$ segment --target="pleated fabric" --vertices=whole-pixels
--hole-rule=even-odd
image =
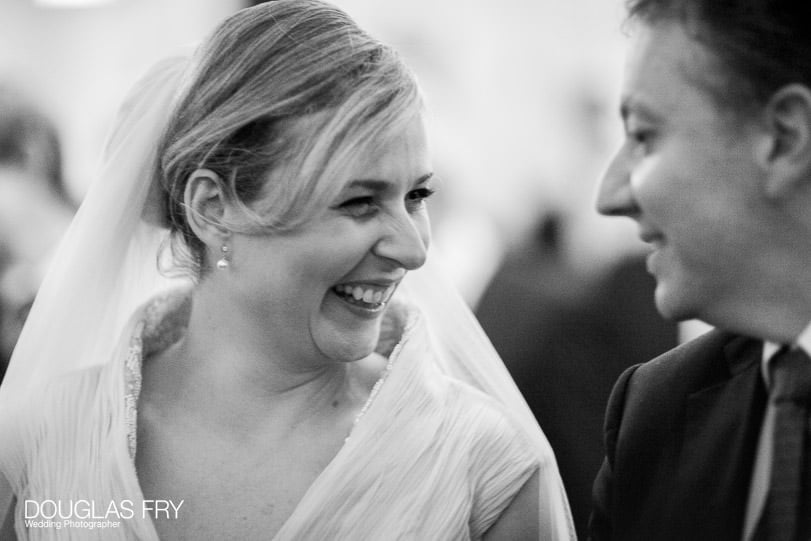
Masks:
[[[434,357],[423,319],[416,309],[402,305],[390,310],[406,314],[399,325],[383,325],[396,335],[387,373],[342,448],[311,486],[274,540],[478,540],[509,504],[528,478],[540,468],[556,468],[553,455],[533,445],[502,405],[481,392],[442,373]],[[175,340],[183,330],[183,313],[187,304],[185,293],[159,297],[138,311],[128,325],[114,361],[60,378],[21,410],[13,429],[27,434],[4,434],[25,443],[24,448],[4,446],[0,464],[26,461],[18,478],[10,480],[18,497],[16,531],[20,540],[61,539],[159,539],[149,518],[138,514],[121,520],[118,528],[94,529],[25,528],[24,499],[61,501],[94,500],[97,512],[104,513],[112,502],[130,501],[140,511],[143,498],[134,466],[135,441],[141,361],[145,356]],[[384,336],[381,345],[393,337]]]

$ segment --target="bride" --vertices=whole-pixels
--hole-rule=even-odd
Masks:
[[[573,537],[568,508],[551,449],[474,319],[434,267],[425,266],[430,237],[426,201],[435,189],[423,123],[421,97],[413,75],[390,48],[371,38],[341,11],[318,0],[279,0],[239,12],[222,23],[191,59],[170,59],[156,66],[129,95],[109,144],[106,163],[65,238],[24,329],[0,392],[0,464],[5,533],[23,539],[567,539]]]

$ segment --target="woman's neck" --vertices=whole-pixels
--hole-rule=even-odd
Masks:
[[[247,429],[253,431],[260,425],[269,424],[268,429],[280,431],[329,412],[355,409],[363,403],[368,393],[364,378],[358,377],[363,363],[341,363],[324,359],[295,359],[270,339],[266,323],[255,321],[231,303],[211,295],[204,288],[193,293],[187,331],[181,340],[144,364],[144,393],[165,407],[179,408],[206,423],[235,430]]]

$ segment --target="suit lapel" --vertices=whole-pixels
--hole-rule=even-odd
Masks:
[[[678,488],[674,509],[682,516],[689,516],[690,537],[695,534],[702,538],[740,538],[755,453],[766,402],[766,392],[760,376],[761,342],[737,336],[723,348],[722,359],[717,358],[708,362],[725,363],[727,368],[720,378],[690,396],[687,402],[678,476],[682,481],[675,481]]]

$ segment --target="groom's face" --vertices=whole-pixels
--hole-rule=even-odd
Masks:
[[[726,84],[718,74],[720,62],[712,53],[685,33],[681,25],[674,22],[640,26],[635,33],[628,55],[623,88],[621,114],[626,134],[625,141],[614,157],[601,183],[597,205],[600,213],[630,217],[637,222],[639,235],[651,248],[647,261],[648,270],[657,279],[656,304],[662,314],[675,319],[699,318],[719,324],[740,300],[741,290],[750,279],[747,259],[753,248],[749,241],[758,225],[756,210],[759,202],[758,178],[761,173],[754,159],[754,135],[747,123],[719,105],[718,98],[708,90],[708,84]]]

